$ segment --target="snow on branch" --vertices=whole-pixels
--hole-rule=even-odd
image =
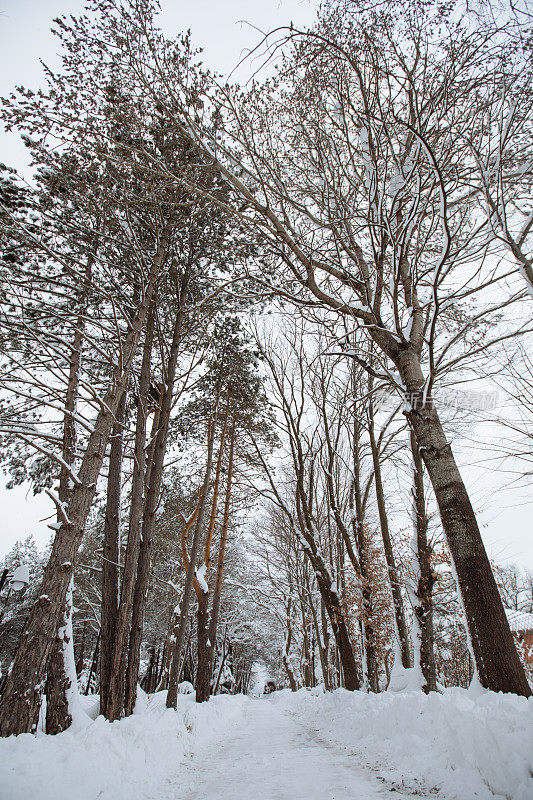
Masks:
[[[62,523],[60,523],[53,523],[47,526],[52,529],[57,530],[61,525],[63,523],[68,525],[72,524],[67,514],[64,503],[62,502],[54,491],[46,487],[45,492],[53,501],[62,520]]]

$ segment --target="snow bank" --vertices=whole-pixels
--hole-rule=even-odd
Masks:
[[[377,773],[391,790],[430,796],[439,792],[439,796],[462,800],[531,800],[533,796],[533,699],[488,692],[472,694],[462,689],[455,688],[427,696],[420,692],[366,694],[361,692],[351,693],[341,689],[329,694],[322,694],[301,690],[295,693],[285,690],[273,694],[271,700],[319,732],[320,739],[349,752]]]
[[[0,796],[6,800],[29,798],[34,800],[146,800],[158,794],[158,789],[173,775],[179,772],[181,760],[203,743],[229,733],[240,724],[245,705],[250,701],[246,697],[221,695],[211,699],[209,703],[195,704],[194,696],[180,695],[177,712],[165,708],[166,692],[159,692],[149,699],[145,696],[140,708],[128,718],[112,723],[99,716],[82,729],[70,730],[55,736],[25,734],[0,740]]]
[[[443,800],[529,800],[533,798],[533,700],[487,692],[472,693],[458,688],[425,696],[421,691],[387,692],[376,695],[340,690],[327,695],[318,690],[283,691],[262,698],[220,695],[203,704],[195,704],[193,695],[179,695],[177,712],[166,710],[164,691],[149,697],[141,692],[134,716],[111,724],[100,717],[90,720],[98,712],[94,699],[83,697],[87,726],[55,736],[27,735],[0,740],[0,797],[4,800],[152,800],[193,796],[175,790],[190,783],[191,754],[199,754],[201,763],[213,744],[221,762],[241,750],[250,730],[265,741],[245,743],[248,751],[270,759],[268,726],[263,723],[273,720],[272,739],[287,740],[289,750],[300,740],[309,747],[323,744],[328,752],[338,754],[341,765],[353,758],[354,776],[366,768],[391,796],[439,797]],[[211,775],[216,792],[205,794],[206,800],[214,800],[220,796],[219,777]],[[276,797],[294,796],[280,792],[286,786],[276,778]],[[254,720],[254,711],[259,722],[243,733],[243,724]],[[291,729],[283,715],[292,718],[296,734],[290,739]],[[252,800],[270,800],[270,796],[250,793]],[[219,744],[230,741],[233,749],[220,749]],[[228,784],[225,796],[232,797],[232,787]],[[269,708],[282,714],[265,715]],[[242,775],[241,766],[233,774]]]

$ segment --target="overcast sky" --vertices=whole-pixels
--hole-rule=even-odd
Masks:
[[[192,3],[175,0],[162,0],[163,14],[162,23],[166,33],[172,35],[190,27],[195,45],[204,47],[204,62],[211,68],[224,73],[231,71],[247,49],[256,45],[259,35],[257,28],[265,31],[292,21],[298,26],[311,22],[314,15],[313,4],[303,0],[223,0],[196,0]],[[41,81],[40,57],[52,66],[57,63],[57,42],[50,32],[51,19],[61,14],[78,13],[84,5],[77,0],[0,0],[0,97],[8,94],[16,84],[35,88]],[[501,561],[513,561],[533,569],[533,509],[526,492],[503,488],[509,481],[508,477],[494,469],[490,472],[479,464],[463,465],[463,471],[490,555]],[[17,539],[21,539],[32,533],[41,547],[49,541],[50,532],[41,518],[52,512],[51,503],[44,497],[34,498],[29,489],[21,487],[8,493],[0,487],[0,556],[8,550]],[[16,136],[0,132],[0,161],[23,170],[27,164],[26,151]],[[461,461],[470,460],[467,453],[461,453]]]

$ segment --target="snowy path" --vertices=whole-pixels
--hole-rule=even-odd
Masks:
[[[388,797],[403,800],[407,796],[384,784],[369,770],[358,764],[357,755],[347,750],[340,752],[321,739],[319,728],[306,728],[289,713],[280,709],[266,697],[249,701],[242,723],[236,731],[222,743],[206,745],[195,750],[188,763],[182,763],[163,794],[154,796],[153,800],[383,800]]]

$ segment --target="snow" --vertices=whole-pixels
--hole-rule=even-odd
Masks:
[[[72,524],[68,517],[66,505],[60,500],[58,496],[52,489],[46,488],[45,492],[52,500],[56,506],[61,517],[62,523],[51,524],[47,527],[49,527],[56,530],[60,529],[63,523],[65,523],[69,525]]]
[[[405,339],[409,341],[410,339],[412,328],[413,323],[412,308],[409,308],[409,317],[404,328],[403,327],[402,333]]]
[[[141,692],[134,716],[111,724],[100,717],[90,721],[98,711],[95,698],[82,698],[88,722],[86,726],[55,736],[23,735],[0,741],[0,784],[5,798],[30,797],[36,800],[203,800],[375,800],[392,796],[400,800],[415,796],[448,800],[531,800],[533,793],[533,700],[488,692],[478,696],[462,689],[449,689],[427,696],[420,692],[351,693],[341,689],[331,693],[303,689],[295,693],[283,689],[266,697],[218,696],[203,704],[195,704],[193,695],[179,695],[177,712],[165,709],[165,691],[148,696]]]
[[[179,695],[177,712],[165,708],[166,692],[160,692],[150,698],[144,710],[118,722],[110,723],[100,716],[83,728],[72,729],[55,736],[25,734],[0,741],[0,796],[6,800],[25,797],[35,800],[155,800],[166,796],[163,789],[170,775],[179,778],[180,766],[200,744],[227,736],[239,723],[247,697],[222,695],[212,699],[208,704],[195,704],[193,695]]]
[[[511,630],[515,632],[533,630],[533,613],[506,608],[505,610]]]
[[[195,570],[196,579],[202,591],[206,594],[209,592],[208,586],[205,578],[207,569],[206,565],[203,564]]]
[[[406,180],[402,173],[398,170],[394,169],[390,178],[388,189],[388,193],[390,197],[394,198],[405,186]]]
[[[320,740],[338,751],[348,751],[370,770],[378,771],[390,789],[404,790],[408,796],[432,797],[436,795],[447,800],[530,800],[533,796],[533,699],[487,692],[479,695],[463,689],[454,688],[428,695],[418,692],[367,694],[360,692],[350,693],[342,689],[330,694],[315,696],[305,690],[292,694],[287,690],[272,695],[275,702],[296,716],[300,724],[318,728]]]
[[[270,696],[250,700],[245,707],[242,722],[234,736],[215,746],[211,742],[202,746],[176,781],[172,783],[160,800],[383,800],[390,795],[375,776],[358,763],[349,748],[336,748],[323,741],[318,720],[308,720],[304,722],[284,707],[284,702],[273,702]],[[407,800],[407,795],[395,794],[396,800]],[[304,701],[310,699],[305,692]]]
[[[419,660],[415,667],[406,668],[402,666],[400,648],[397,636],[394,643],[394,663],[391,673],[388,690],[393,693],[410,692],[420,690],[425,683]],[[415,614],[412,619],[416,621]]]
[[[71,576],[66,598],[66,609],[64,622],[64,626],[59,628],[58,633],[58,637],[63,641],[63,655],[65,670],[65,675],[70,683],[65,692],[68,705],[68,709],[72,719],[72,724],[73,728],[77,729],[86,727],[88,723],[87,717],[82,706],[78,689],[78,685],[74,654],[73,637],[72,612],[73,600],[73,579]],[[69,564],[70,567],[70,562],[64,562]]]

